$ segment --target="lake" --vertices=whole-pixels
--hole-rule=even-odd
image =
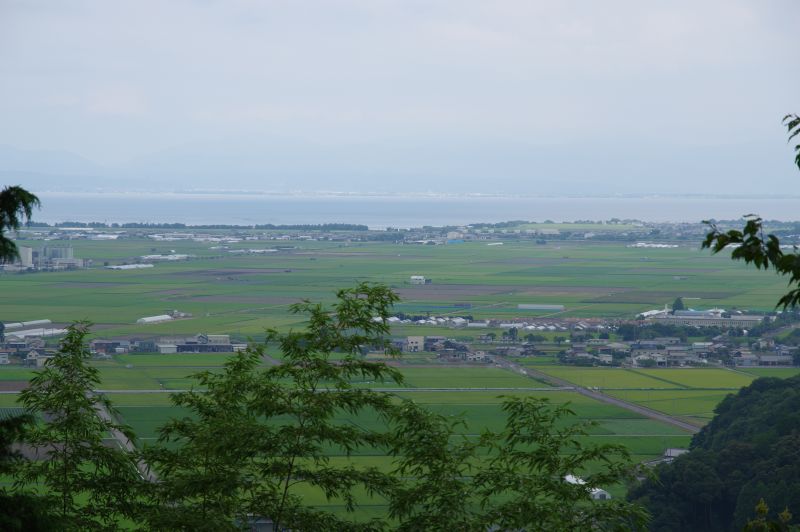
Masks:
[[[606,220],[614,218],[659,222],[696,222],[706,219],[736,219],[747,213],[757,213],[768,219],[797,220],[798,198],[713,198],[666,196],[626,197],[508,197],[486,196],[413,196],[301,195],[196,193],[84,193],[44,192],[39,194],[43,208],[35,213],[33,220],[50,223],[66,221],[121,223],[125,222],[250,225],[255,224],[299,224],[344,223],[364,224],[372,228],[459,225],[481,222],[497,222],[513,220],[543,221]]]

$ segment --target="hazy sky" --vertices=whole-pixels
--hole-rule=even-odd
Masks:
[[[72,185],[239,188],[274,190],[420,190],[482,192],[683,192],[800,193],[800,182],[780,119],[786,112],[800,112],[800,68],[797,64],[799,0],[644,0],[618,1],[324,0],[72,1],[0,0],[0,176],[22,175],[37,187],[49,186],[69,173]]]

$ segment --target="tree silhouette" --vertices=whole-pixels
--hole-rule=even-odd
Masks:
[[[759,216],[751,214],[745,216],[746,222],[745,227],[741,230],[720,231],[715,224],[709,221],[705,222],[711,229],[702,244],[702,248],[709,248],[715,254],[731,246],[735,246],[730,256],[734,260],[743,260],[748,264],[753,264],[759,269],[773,269],[781,275],[789,276],[789,285],[794,287],[781,297],[776,305],[784,308],[797,306],[800,301],[800,254],[796,251],[789,253],[783,253],[778,237],[772,234],[764,234],[763,220]],[[800,134],[800,116],[793,114],[787,114],[782,121],[787,128],[790,141]],[[800,143],[794,146],[796,166],[800,169]]]
[[[22,223],[22,218],[30,220],[34,206],[39,208],[40,202],[38,197],[19,186],[9,186],[0,191],[0,263],[13,261],[19,256],[16,244],[5,235],[6,231],[18,229]]]

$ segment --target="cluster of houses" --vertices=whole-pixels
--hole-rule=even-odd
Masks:
[[[500,329],[507,330],[516,329],[518,333],[524,332],[528,333],[535,332],[565,332],[569,331],[588,332],[601,332],[610,330],[609,324],[601,320],[555,319],[536,319],[524,318],[511,321],[491,320],[474,320],[468,317],[454,316],[421,316],[411,317],[405,316],[392,316],[386,319],[388,324],[401,325],[437,326],[452,328],[481,329]],[[550,307],[558,307],[563,310],[563,306],[554,305]],[[382,319],[375,317],[376,321]],[[534,305],[537,307],[545,305]]]
[[[229,335],[198,334],[190,337],[164,337],[154,340],[98,339],[92,340],[89,345],[90,353],[96,358],[109,358],[113,355],[138,352],[167,354],[178,353],[231,353],[245,349],[248,344],[232,342]],[[19,364],[28,367],[42,367],[46,361],[54,356],[57,350],[53,347],[47,347],[43,338],[34,336],[21,338],[15,336],[7,335],[0,345],[0,365]]]
[[[635,367],[674,367],[703,366],[711,363],[735,366],[792,366],[800,347],[780,344],[771,339],[764,339],[749,343],[747,347],[737,344],[732,337],[720,335],[707,342],[684,342],[680,337],[661,337],[647,340],[627,341],[616,341],[608,339],[590,338],[580,341],[564,341],[560,357],[563,362],[581,365],[625,365]],[[410,336],[393,340],[393,347],[405,353],[436,353],[439,359],[444,361],[489,363],[494,362],[496,356],[522,357],[541,355],[542,343],[521,340],[513,341],[509,337],[497,338],[482,335],[477,342],[464,342],[442,336]]]
[[[55,349],[46,348],[44,339],[40,337],[30,337],[18,338],[14,336],[6,335],[4,341],[0,342],[0,365],[7,365],[15,362],[30,367],[39,367],[43,366],[45,362],[55,354]]]
[[[392,340],[393,347],[403,352],[409,353],[426,352],[437,353],[438,357],[443,360],[461,362],[493,362],[494,359],[492,355],[483,350],[475,350],[468,344],[441,336],[407,336],[409,337]]]
[[[3,323],[0,329],[0,365],[12,364],[14,357],[21,363],[28,366],[41,367],[47,358],[54,356],[55,350],[46,348],[45,338],[63,335],[66,331],[62,328],[53,327],[52,321],[48,319],[42,319],[30,321]]]
[[[93,340],[90,344],[90,350],[94,355],[107,356],[132,352],[169,354],[184,353],[230,353],[246,349],[247,343],[233,343],[228,335],[199,334],[188,337],[164,337],[154,340]]]
[[[604,365],[612,365],[615,361],[626,362],[633,366],[654,366],[659,367],[697,365],[707,364],[709,355],[715,352],[721,346],[716,344],[704,342],[683,343],[679,337],[662,337],[649,340],[643,340],[632,342],[613,341],[598,339],[591,339],[585,342],[572,343],[565,353],[566,358],[575,361],[583,361],[594,362]]]
[[[679,337],[665,337],[627,342],[591,339],[586,342],[574,343],[564,352],[566,360],[610,365],[616,362],[629,364],[635,367],[677,367],[706,365],[711,361],[721,361],[733,366],[789,366],[793,364],[794,356],[798,351],[798,347],[777,344],[771,339],[755,341],[750,347],[742,347],[733,343],[729,337],[722,335],[716,337],[710,342],[683,342]]]

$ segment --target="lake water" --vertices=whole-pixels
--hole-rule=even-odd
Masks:
[[[661,222],[696,222],[706,219],[736,219],[746,214],[757,213],[768,219],[798,220],[797,209],[800,198],[711,198],[664,196],[640,197],[462,197],[404,196],[308,196],[257,194],[129,193],[64,193],[46,192],[39,194],[43,207],[33,215],[36,221],[51,223],[65,221],[93,222],[129,222],[205,224],[298,224],[343,223],[365,224],[371,228],[435,226],[516,220],[543,221],[606,220],[614,218]]]

